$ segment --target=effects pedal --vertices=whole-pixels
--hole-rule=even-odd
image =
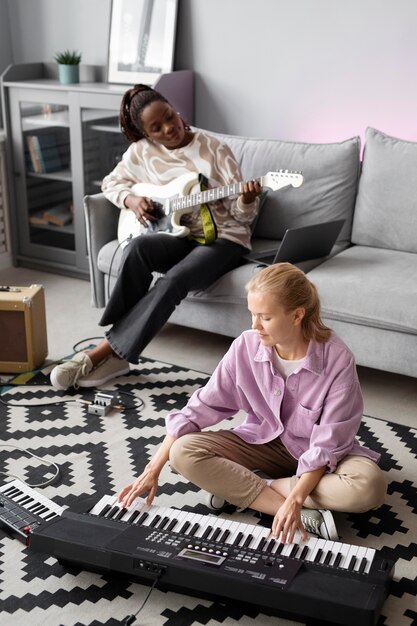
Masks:
[[[107,415],[113,407],[116,407],[120,405],[120,399],[118,395],[114,393],[97,392],[92,403],[88,405],[88,413],[96,415],[103,416]]]

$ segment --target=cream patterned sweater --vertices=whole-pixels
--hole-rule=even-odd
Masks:
[[[229,147],[213,137],[205,134],[197,130],[190,144],[182,148],[168,150],[163,146],[144,139],[131,144],[113,171],[102,181],[102,191],[111,202],[120,208],[125,208],[124,200],[131,192],[132,185],[143,183],[154,185],[165,185],[187,173],[193,172],[202,174],[209,180],[209,187],[215,187],[242,182],[240,168]],[[217,227],[218,238],[228,239],[249,249],[251,233],[250,226],[256,215],[259,205],[259,198],[250,204],[244,204],[239,196],[230,197],[210,202],[210,208]],[[182,216],[181,221],[185,223],[193,236],[200,237],[204,236],[199,210]]]

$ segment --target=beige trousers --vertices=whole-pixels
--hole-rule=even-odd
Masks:
[[[216,432],[199,432],[182,436],[174,442],[170,452],[170,464],[173,469],[201,488],[241,508],[248,508],[266,486],[264,480],[252,472],[257,468],[273,478],[291,477],[293,485],[298,479],[295,473],[298,463],[289,453],[278,438],[266,444],[248,444],[231,431],[218,431]],[[362,512],[377,508],[384,502],[387,486],[385,474],[375,462],[365,457],[351,455],[341,460],[334,473],[325,474],[305,502],[306,507],[316,509],[320,508],[346,512]]]

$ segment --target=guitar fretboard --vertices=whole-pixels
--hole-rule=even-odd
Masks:
[[[238,183],[230,184],[222,187],[218,187],[198,192],[197,193],[172,199],[169,204],[169,213],[174,212],[179,210],[186,209],[206,203],[218,200],[242,193],[245,182],[240,182]]]

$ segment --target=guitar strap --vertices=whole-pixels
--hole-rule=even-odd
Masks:
[[[195,240],[204,245],[208,245],[212,243],[217,237],[217,228],[215,223],[210,209],[208,205],[205,203],[200,206],[200,214],[202,222],[204,237],[191,237]],[[208,188],[208,182],[207,178],[203,175],[199,173],[199,179],[200,187],[201,191],[206,191]]]

